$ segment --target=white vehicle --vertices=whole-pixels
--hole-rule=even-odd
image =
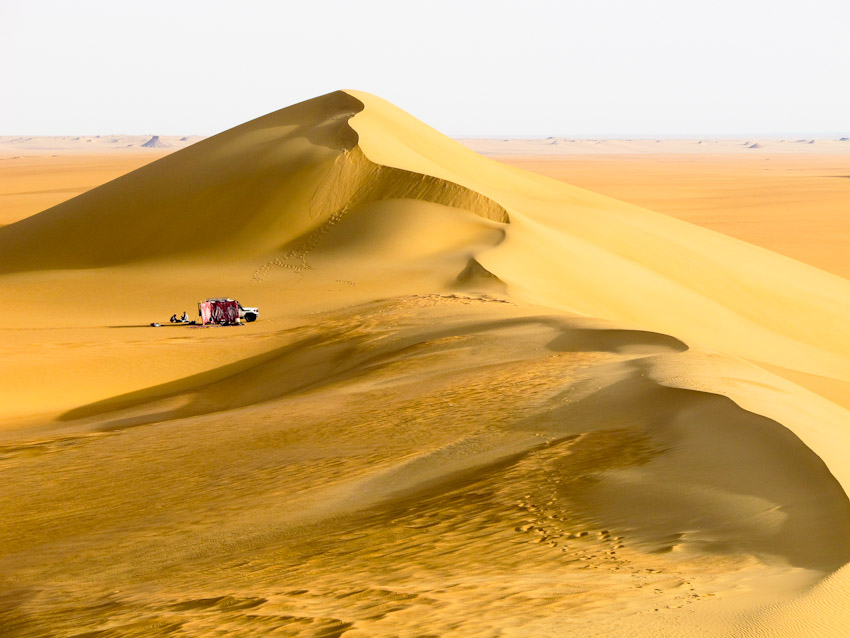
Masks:
[[[257,307],[244,307],[239,303],[239,318],[247,322],[252,322],[258,320],[259,310]]]

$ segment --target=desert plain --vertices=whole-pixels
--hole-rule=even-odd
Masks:
[[[838,139],[618,140],[451,140],[377,96],[340,90],[265,116],[206,139],[137,137],[0,138],[0,291],[6,310],[0,343],[0,635],[77,637],[166,636],[846,636],[850,614],[850,212],[850,141]],[[259,321],[236,327],[171,325],[167,318],[220,295],[260,308]]]

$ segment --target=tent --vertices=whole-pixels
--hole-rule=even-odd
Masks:
[[[234,325],[239,323],[239,305],[237,301],[227,298],[211,298],[198,304],[202,324],[206,324],[210,323],[224,325]]]

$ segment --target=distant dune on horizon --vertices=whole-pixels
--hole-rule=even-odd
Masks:
[[[801,139],[779,136],[695,136],[691,137],[673,136],[636,136],[624,135],[620,137],[560,136],[509,136],[492,135],[471,137],[457,136],[453,138],[475,151],[487,155],[507,155],[514,154],[539,155],[630,153],[654,154],[659,153],[715,153],[719,152],[738,153],[744,148],[765,148],[774,153],[791,153],[844,154],[850,152],[849,138],[835,135]],[[18,153],[94,153],[116,151],[129,152],[143,148],[153,149],[173,147],[175,151],[208,138],[202,135],[137,135],[114,134],[83,136],[67,135],[61,136],[0,135],[0,156]]]

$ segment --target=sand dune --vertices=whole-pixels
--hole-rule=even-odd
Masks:
[[[32,217],[0,228],[0,290],[11,308],[27,307],[27,315],[0,330],[2,511],[0,620],[9,636],[207,636],[224,630],[239,635],[451,635],[794,636],[813,617],[820,635],[841,635],[850,551],[850,400],[850,282],[741,241],[482,157],[373,95],[342,90],[262,117],[177,152]],[[145,327],[205,297],[223,293],[261,307],[261,321],[238,328]]]

